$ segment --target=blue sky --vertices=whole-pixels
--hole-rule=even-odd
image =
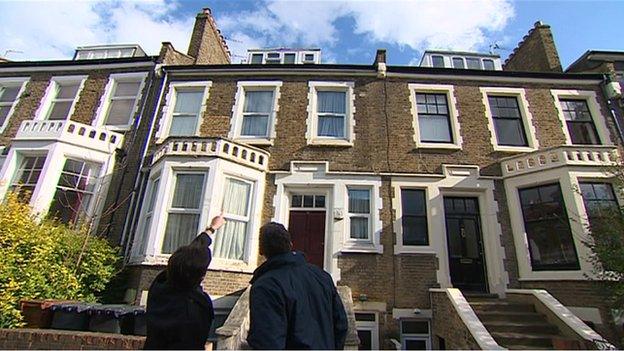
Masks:
[[[485,0],[459,1],[451,0],[429,1],[276,1],[187,1],[173,0],[115,1],[27,1],[0,1],[0,9],[3,25],[0,29],[0,55],[16,60],[62,59],[71,57],[76,46],[109,43],[139,43],[149,54],[157,54],[161,41],[171,41],[180,51],[186,51],[195,14],[204,7],[210,7],[233,52],[233,62],[239,62],[247,48],[268,46],[319,47],[323,50],[323,62],[371,64],[376,48],[387,48],[389,64],[400,65],[418,64],[422,53],[426,48],[483,51],[487,52],[491,44],[497,43],[502,49],[497,51],[504,60],[537,19],[551,25],[562,62],[565,68],[588,49],[624,50],[624,45],[617,34],[621,31],[621,16],[624,12],[624,1],[537,1]]]

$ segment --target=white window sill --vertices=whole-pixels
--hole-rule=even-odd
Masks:
[[[494,145],[494,149],[495,151],[504,152],[532,152],[537,150],[536,148],[530,147],[507,146],[502,146]]]
[[[430,254],[437,255],[438,253],[433,247],[429,246],[409,246],[395,245],[394,248],[394,253],[395,255],[404,254]]]
[[[131,130],[131,125],[118,126],[112,125],[103,125],[102,127],[107,130],[112,131],[119,132],[123,132]]]
[[[418,142],[417,144],[416,142],[416,148],[419,149],[431,149],[450,150],[460,150],[462,149],[460,145],[455,144],[439,143],[422,143]]]
[[[240,273],[252,273],[257,267],[246,263],[242,261],[225,260],[217,258],[213,258],[209,267],[209,270],[216,270]],[[130,259],[129,264],[134,265],[161,266],[166,265],[171,255],[169,254],[156,254],[158,255],[136,256]]]
[[[275,143],[274,142],[273,139],[261,138],[251,138],[239,137],[234,139],[234,141],[250,145],[271,146]]]
[[[340,146],[351,147],[353,146],[353,142],[343,139],[313,139],[308,141],[308,145],[330,146]]]
[[[581,280],[588,281],[588,275],[591,276],[593,275],[589,272],[585,272],[581,270],[577,270],[573,271],[533,271],[528,273],[522,274],[518,281],[538,281],[561,280]]]
[[[340,251],[344,253],[368,253],[383,254],[383,246],[379,245],[375,245],[372,243],[345,243]]]

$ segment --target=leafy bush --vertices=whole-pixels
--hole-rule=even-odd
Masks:
[[[84,301],[96,301],[106,285],[116,273],[119,260],[118,250],[110,246],[106,240],[87,234],[87,229],[73,229],[51,220],[38,221],[28,205],[20,202],[15,194],[8,194],[4,202],[0,206],[0,328],[23,326],[22,317],[19,311],[19,300],[24,299],[78,299]]]

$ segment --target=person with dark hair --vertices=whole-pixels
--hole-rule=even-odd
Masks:
[[[314,265],[308,264],[301,252],[292,251],[291,235],[282,224],[271,222],[260,228],[260,252],[267,260],[255,270],[251,281],[250,302],[250,326],[247,338],[248,345],[254,349],[343,349],[348,325],[345,310],[331,276],[326,272]]]
[[[212,256],[209,248],[212,242],[210,235],[215,233],[225,222],[224,216],[220,215],[212,219],[211,224],[188,245],[179,248],[170,256],[166,270],[157,275],[149,289],[146,314],[147,320],[147,337],[143,349],[165,349],[204,350],[214,316],[213,306],[209,295],[205,293],[200,285],[211,261]]]

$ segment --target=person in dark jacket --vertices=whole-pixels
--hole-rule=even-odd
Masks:
[[[169,259],[167,268],[156,277],[149,289],[146,314],[147,320],[147,335],[143,349],[165,349],[204,350],[214,316],[212,301],[200,286],[211,260],[211,253],[209,247],[213,240],[208,233],[212,234],[226,222],[221,215],[213,219],[210,226],[193,240],[189,245],[178,248]]]
[[[256,269],[251,280],[250,303],[250,327],[247,339],[249,346],[255,349],[343,349],[348,325],[345,310],[336,288],[330,275],[316,266],[307,263],[302,252],[293,252],[290,234],[282,224],[271,222],[260,229],[260,254],[268,259]]]

